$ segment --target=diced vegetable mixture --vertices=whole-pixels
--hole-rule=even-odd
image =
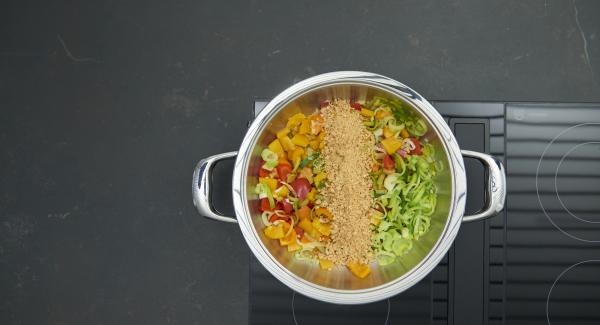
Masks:
[[[433,146],[423,137],[427,132],[427,124],[410,109],[406,109],[400,100],[375,97],[366,103],[351,102],[349,107],[359,112],[365,126],[374,137],[375,145],[372,149],[372,164],[371,172],[373,205],[369,215],[363,216],[370,220],[372,232],[372,251],[375,262],[382,266],[389,264],[410,251],[414,243],[430,229],[430,217],[436,208],[436,189],[434,178],[440,167],[434,160]],[[324,147],[325,130],[321,108],[328,106],[330,102],[323,102],[312,115],[297,114],[290,117],[285,128],[278,131],[269,145],[261,152],[262,163],[258,172],[259,180],[254,192],[259,196],[265,237],[276,240],[290,252],[295,252],[297,258],[317,261],[322,269],[329,270],[336,266],[332,261],[323,258],[323,253],[332,239],[331,223],[336,216],[320,204],[322,198],[320,191],[328,184],[321,152]],[[357,277],[364,278],[370,274],[370,266],[363,263],[349,263],[345,266]]]

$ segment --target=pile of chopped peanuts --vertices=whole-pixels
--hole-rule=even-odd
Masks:
[[[322,198],[320,204],[331,212],[333,216],[331,223],[331,241],[320,257],[330,260],[336,264],[360,263],[367,264],[371,262],[373,258],[372,247],[372,232],[370,226],[369,211],[373,203],[372,192],[372,182],[369,176],[373,161],[371,153],[375,141],[373,136],[366,128],[358,111],[352,109],[348,101],[340,100],[335,100],[322,109],[325,135],[324,141],[325,145],[322,151],[324,166],[328,179],[327,185],[321,190]]]

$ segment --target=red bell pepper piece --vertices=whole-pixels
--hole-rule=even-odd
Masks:
[[[395,163],[393,159],[390,155],[385,155],[384,160],[383,158],[383,163],[384,169],[391,170],[393,170],[395,166]]]
[[[422,153],[422,146],[419,140],[415,138],[410,138],[415,147],[410,153],[414,155],[421,155]]]

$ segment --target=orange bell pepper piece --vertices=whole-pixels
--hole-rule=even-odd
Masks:
[[[358,263],[349,263],[348,265],[347,263],[347,268],[356,276],[362,279],[369,275],[371,270],[370,269],[369,265]]]
[[[305,206],[296,211],[296,215],[300,220],[305,219],[309,219],[310,217],[311,209],[307,206]]]

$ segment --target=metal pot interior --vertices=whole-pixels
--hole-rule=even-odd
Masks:
[[[246,195],[251,219],[255,232],[264,247],[278,263],[296,276],[314,284],[330,289],[345,291],[368,289],[388,284],[407,274],[425,258],[438,241],[448,220],[451,205],[453,185],[449,161],[446,149],[431,121],[421,110],[412,103],[410,98],[386,90],[370,84],[349,83],[341,83],[322,86],[304,93],[291,100],[276,112],[260,133],[251,154],[246,177]],[[362,101],[370,100],[374,96],[398,98],[424,118],[428,122],[429,130],[425,136],[435,148],[436,158],[443,166],[443,171],[437,175],[436,182],[438,193],[436,209],[432,216],[431,227],[428,233],[415,242],[411,251],[392,264],[381,267],[375,262],[371,264],[372,272],[366,279],[360,279],[354,276],[344,267],[337,267],[330,271],[321,270],[317,262],[298,260],[275,240],[268,239],[264,236],[258,197],[253,190],[258,181],[257,172],[260,166],[260,153],[275,137],[275,133],[286,125],[287,119],[296,113],[301,112],[308,115],[314,112],[321,101],[330,100],[337,98]]]

